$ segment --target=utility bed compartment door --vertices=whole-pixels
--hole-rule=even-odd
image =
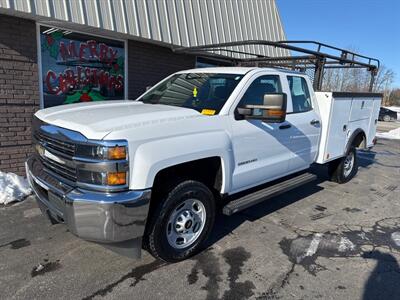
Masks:
[[[371,114],[373,109],[373,98],[369,98],[364,99],[355,99],[352,104],[351,107],[351,112],[349,121],[352,122],[362,120],[370,119]],[[333,101],[335,102],[339,102],[343,100],[340,97],[340,101]]]
[[[332,98],[331,108],[331,112],[329,116],[328,131],[326,143],[324,160],[329,160],[333,158],[339,157],[343,155],[344,150],[347,140],[347,127],[349,120],[349,116],[352,105],[352,98],[342,98],[338,101],[334,101]]]

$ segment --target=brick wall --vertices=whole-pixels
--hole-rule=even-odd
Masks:
[[[181,70],[190,69],[195,67],[195,56],[179,54],[173,53],[169,48],[161,47],[156,45],[134,41],[129,40],[128,44],[128,97],[131,99],[135,99],[144,92],[147,86],[151,86],[160,81],[160,80],[173,73]]]
[[[36,36],[36,30],[35,23],[28,20],[2,15],[0,15],[0,171],[13,172],[24,175],[24,163],[31,150],[31,131],[30,127],[33,113],[39,108],[39,89],[37,65]]]

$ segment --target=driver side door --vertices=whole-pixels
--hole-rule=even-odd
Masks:
[[[232,179],[232,193],[247,189],[283,176],[288,172],[288,166],[291,154],[288,148],[290,141],[290,132],[286,130],[287,126],[286,122],[280,123],[266,123],[261,120],[246,120],[237,113],[237,107],[243,107],[246,105],[263,105],[264,94],[282,92],[281,79],[279,75],[259,75],[252,78],[242,94],[241,99],[235,110],[235,116],[231,118],[232,140],[232,144],[235,164]]]

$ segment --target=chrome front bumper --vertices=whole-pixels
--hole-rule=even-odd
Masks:
[[[122,192],[108,193],[89,191],[71,187],[64,184],[43,170],[43,165],[37,157],[31,156],[26,163],[26,173],[31,187],[36,195],[37,201],[43,213],[47,215],[51,220],[66,224],[71,232],[81,238],[87,240],[102,243],[113,243],[120,244],[126,241],[141,239],[144,233],[150,202],[151,190],[134,191],[132,190]]]

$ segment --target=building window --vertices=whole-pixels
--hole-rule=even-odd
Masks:
[[[68,31],[62,29],[43,26],[40,26],[40,46],[39,59],[41,63],[41,86],[42,108],[50,107],[63,104],[94,101],[124,99],[125,97],[125,81],[126,73],[125,42]]]

